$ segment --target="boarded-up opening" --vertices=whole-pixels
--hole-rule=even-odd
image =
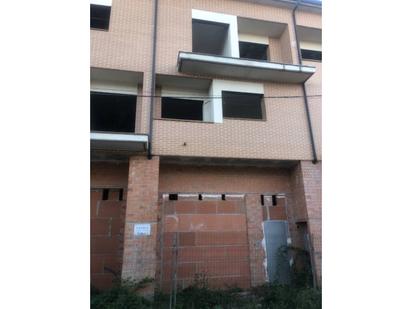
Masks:
[[[109,189],[91,189],[90,219],[91,255],[91,284],[96,288],[104,290],[110,288],[115,277],[121,275],[121,271],[123,254],[123,246],[125,211],[126,203],[120,195],[123,189],[121,188]],[[105,191],[105,196],[102,195]]]
[[[243,198],[231,198],[226,196],[226,200],[220,200],[221,194],[215,199],[197,199],[198,194],[186,195],[180,199],[175,201],[164,198],[162,205],[162,230],[160,242],[160,259],[158,277],[162,290],[169,292],[173,286],[173,279],[176,275],[176,286],[182,288],[192,285],[197,277],[206,278],[209,286],[215,288],[226,288],[236,286],[243,288],[250,288],[250,267],[245,206]]]

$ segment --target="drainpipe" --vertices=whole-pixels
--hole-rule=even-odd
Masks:
[[[154,0],[154,14],[153,18],[154,22],[153,30],[152,51],[152,57],[151,80],[151,93],[150,102],[149,125],[149,131],[148,152],[147,157],[150,161],[152,158],[152,151],[153,129],[153,121],[155,93],[156,77],[156,62],[157,40],[157,30],[158,8],[158,0]]]
[[[306,90],[305,82],[303,82],[302,85],[306,118],[307,118],[309,132],[312,152],[313,158],[312,163],[315,164],[318,162],[314,139],[312,126],[309,108]],[[297,0],[297,2],[292,12],[293,22],[295,37],[296,44],[298,52],[298,54],[299,64],[302,65],[302,57],[301,55],[300,44],[297,32],[296,18],[295,13],[301,1],[302,0]]]

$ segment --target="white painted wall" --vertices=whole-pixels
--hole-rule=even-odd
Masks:
[[[304,41],[302,41],[298,44],[300,44],[300,48],[303,49],[318,51],[322,51],[322,47],[321,43],[310,42]]]
[[[264,44],[269,45],[269,37],[265,36],[255,35],[251,34],[247,34],[239,33],[238,35],[239,41],[246,42],[256,43],[260,44]]]
[[[264,87],[263,83],[257,83],[238,81],[221,80],[217,79],[213,79],[209,92],[209,96],[215,97],[211,99],[211,104],[208,111],[210,115],[212,121],[216,123],[223,123],[223,112],[222,97],[222,91],[229,91],[251,93],[264,94]]]
[[[209,92],[200,90],[192,89],[186,89],[171,87],[166,87],[168,86],[164,87],[161,87],[161,96],[167,96],[180,98],[179,97],[183,98],[189,96],[194,97],[207,97]],[[201,98],[200,98],[197,100],[205,100]],[[194,98],[189,98],[194,100],[196,99]]]
[[[107,6],[111,6],[112,4],[112,0],[90,0],[90,4],[102,5]]]
[[[137,84],[114,82],[116,81],[96,80],[91,80],[91,83],[90,90],[93,91],[111,93],[137,95],[138,93],[137,89],[138,85]]]
[[[194,9],[192,9],[192,18],[195,19],[213,22],[223,23],[229,25],[227,41],[226,41],[223,52],[224,56],[233,57],[239,58],[238,34],[237,17],[233,15],[212,12]]]

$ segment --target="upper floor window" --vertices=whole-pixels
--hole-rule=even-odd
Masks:
[[[110,16],[111,10],[111,0],[92,0],[90,6],[90,27],[94,29],[98,29],[107,30],[109,29]]]
[[[322,59],[322,53],[321,51],[305,49],[301,49],[301,53],[302,59],[312,60],[316,60],[321,61]]]
[[[192,19],[192,48],[193,52],[209,54],[220,55],[224,55],[224,51],[227,39],[229,24],[208,21]]]
[[[239,48],[240,58],[252,59],[261,60],[268,60],[268,45],[264,44],[255,43],[249,42],[241,42],[243,41],[239,42]]]
[[[302,59],[306,60],[310,60],[321,61],[322,59],[322,31],[321,29],[299,26],[297,26],[297,35],[299,42]]]
[[[119,132],[126,133],[131,133],[135,132],[136,103],[137,95],[132,95],[98,92],[91,92],[91,96],[90,101],[91,105],[90,116],[91,131]]]
[[[162,99],[161,114],[162,118],[180,119],[187,120],[194,120],[203,121],[203,101],[199,100],[182,99],[178,98],[167,97],[163,97]]]
[[[246,93],[227,91],[222,91],[223,117],[228,118],[255,119],[263,119],[263,94],[253,93]]]

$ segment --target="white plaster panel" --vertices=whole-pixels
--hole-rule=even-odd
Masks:
[[[90,88],[92,92],[93,91],[112,93],[126,94],[137,95],[138,93],[137,89],[139,85],[135,84],[123,83],[119,83],[114,81],[98,80],[93,80],[92,79]]]
[[[269,45],[269,38],[266,36],[262,36],[250,34],[247,34],[239,33],[238,38],[239,36],[239,41],[246,42],[256,43],[260,44],[264,44]]]
[[[223,116],[222,95],[222,91],[231,91],[238,92],[253,93],[264,94],[264,87],[263,83],[257,83],[238,81],[234,81],[214,79],[212,82],[210,90],[210,96],[212,96],[211,103],[211,107],[212,121],[218,123],[223,123]]]
[[[90,0],[90,4],[102,5],[107,6],[111,6],[112,4],[112,0]]]
[[[303,49],[318,51],[322,51],[322,45],[320,43],[312,42],[302,41],[298,44],[300,44],[300,48]]]

